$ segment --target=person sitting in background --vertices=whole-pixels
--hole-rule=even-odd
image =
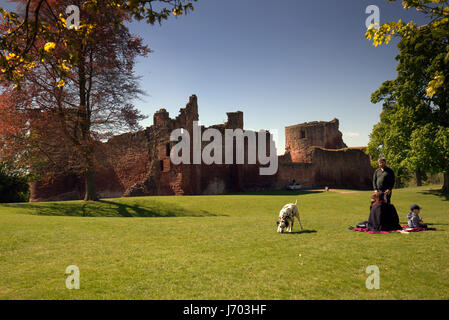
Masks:
[[[410,208],[411,212],[407,215],[408,223],[408,227],[411,228],[427,228],[427,225],[425,224],[421,224],[422,220],[419,216],[420,210],[423,209],[416,204],[413,204]]]
[[[402,228],[399,224],[399,218],[397,212],[395,208],[392,204],[386,202],[384,193],[380,191],[375,193],[371,196],[374,201],[370,210],[370,214],[368,222],[368,230],[373,231],[382,231],[401,230]]]

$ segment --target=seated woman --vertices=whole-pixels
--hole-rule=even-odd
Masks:
[[[385,202],[384,192],[378,192],[372,195],[373,202],[370,210],[370,214],[368,222],[368,230],[373,231],[382,231],[401,230],[402,228],[399,224],[399,218],[396,210],[394,206]]]

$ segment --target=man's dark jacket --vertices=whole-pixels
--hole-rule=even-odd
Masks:
[[[399,218],[395,207],[391,204],[386,203],[382,202],[383,203],[377,203],[373,205],[370,211],[370,214],[368,222],[368,229],[371,231],[382,231],[401,230],[402,228],[399,223]]]
[[[373,188],[374,190],[383,191],[383,192],[387,190],[387,189],[392,190],[394,186],[395,182],[395,175],[392,169],[388,167],[385,167],[383,171],[379,168],[374,172],[373,179]]]

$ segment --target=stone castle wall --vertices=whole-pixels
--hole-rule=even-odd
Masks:
[[[339,123],[338,119],[334,119],[329,122],[319,121],[321,122],[311,122],[285,127],[286,147],[286,151],[290,153],[293,162],[312,162],[310,147],[320,147],[330,149],[339,149],[348,147],[343,141],[341,132],[339,130]]]
[[[191,151],[193,143],[193,122],[198,120],[197,96],[192,95],[185,108],[180,109],[179,115],[172,120],[165,109],[161,109],[154,114],[152,126],[138,132],[119,135],[100,145],[97,149],[97,171],[95,177],[98,195],[102,197],[161,195],[221,194],[225,193],[277,189],[283,189],[294,180],[307,188],[326,186],[363,189],[370,188],[373,169],[370,165],[369,158],[361,148],[346,148],[339,130],[339,123],[337,119],[327,122],[312,122],[286,127],[286,153],[278,158],[279,167],[276,175],[262,177],[259,173],[260,164],[226,165],[185,164],[173,165],[170,160],[170,150],[176,142],[170,142],[170,134],[174,129],[181,128],[189,132],[191,139]],[[32,183],[30,187],[32,201],[83,199],[84,182],[82,177],[71,175],[53,177],[51,180]],[[223,133],[225,129],[243,129],[243,112],[227,112],[227,123],[211,126]],[[209,143],[203,141],[203,146]],[[202,131],[208,129],[203,126]],[[245,138],[245,151],[247,143]]]

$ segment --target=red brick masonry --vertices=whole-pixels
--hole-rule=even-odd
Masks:
[[[339,129],[339,121],[335,119],[329,122],[312,122],[285,127],[286,145],[286,153],[278,158],[279,166],[277,174],[270,176],[260,176],[258,164],[228,165],[172,165],[169,155],[170,149],[176,142],[169,142],[170,133],[175,129],[183,128],[192,134],[192,122],[198,120],[197,96],[192,95],[189,101],[176,118],[172,119],[164,108],[154,113],[154,124],[144,130],[134,133],[126,133],[112,138],[99,146],[97,157],[98,169],[96,175],[97,192],[100,197],[110,197],[156,195],[213,194],[219,194],[235,192],[283,189],[294,180],[306,188],[321,187],[367,189],[371,188],[373,169],[370,164],[370,159],[364,152],[364,148],[347,148],[342,139],[342,135]],[[31,184],[31,201],[83,199],[84,187],[82,177],[72,175],[54,176],[51,181],[39,181]],[[227,129],[243,128],[243,111],[227,113],[228,121],[223,124],[210,126],[223,132]]]

